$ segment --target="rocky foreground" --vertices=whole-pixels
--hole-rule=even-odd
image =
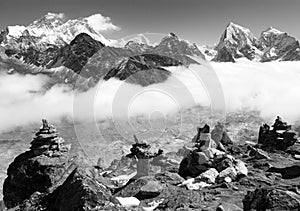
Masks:
[[[4,183],[3,192],[4,197],[2,207],[9,210],[148,210],[271,210],[300,210],[300,194],[298,189],[300,178],[300,166],[297,160],[300,159],[300,145],[296,132],[291,129],[293,128],[278,117],[273,126],[264,125],[258,130],[258,143],[248,142],[240,144],[230,138],[221,123],[216,125],[212,131],[208,125],[197,129],[195,137],[186,143],[184,147],[176,152],[165,153],[159,149],[152,149],[149,144],[134,137],[135,142],[127,155],[113,161],[108,168],[102,167],[102,160],[100,156],[98,164],[94,166],[80,153],[75,154],[70,152],[70,147],[59,135],[54,127],[50,125],[44,119],[42,127],[36,132],[29,150],[16,157],[7,170],[7,177]]]

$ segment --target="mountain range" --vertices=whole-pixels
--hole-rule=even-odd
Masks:
[[[26,74],[48,74],[53,80],[51,84],[64,83],[84,89],[94,86],[101,79],[117,78],[122,81],[130,78],[129,82],[144,86],[166,80],[170,72],[163,67],[170,66],[187,65],[198,62],[191,58],[197,57],[202,60],[218,62],[235,62],[242,57],[252,61],[259,62],[282,61],[300,61],[300,49],[299,42],[293,37],[286,33],[271,27],[262,32],[259,38],[255,37],[249,29],[233,23],[227,25],[217,44],[213,46],[201,46],[179,38],[176,34],[172,33],[162,38],[160,42],[154,45],[130,40],[122,45],[115,40],[107,39],[97,31],[97,27],[93,22],[89,21],[90,17],[70,20],[65,20],[62,14],[50,13],[26,26],[9,26],[0,32],[0,59],[1,65],[8,69],[10,74],[16,72]],[[153,77],[149,76],[153,73]]]

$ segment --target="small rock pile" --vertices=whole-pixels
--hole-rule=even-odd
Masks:
[[[64,145],[64,140],[63,138],[58,136],[59,135],[53,125],[49,125],[47,121],[48,120],[42,119],[42,125],[38,132],[36,132],[32,142],[31,141],[31,146],[30,148],[36,156],[39,155],[44,154],[50,157],[60,156],[61,154],[70,150],[70,145]]]
[[[236,180],[239,176],[248,174],[248,171],[244,163],[240,160],[236,159],[232,156],[225,153],[225,149],[220,141],[215,141],[211,139],[210,128],[207,124],[203,128],[198,128],[198,133],[193,140],[196,140],[195,147],[190,152],[182,161],[179,168],[179,175],[185,178],[191,178],[187,180],[181,185],[185,185],[190,189],[200,189],[215,183],[230,182]]]
[[[134,158],[137,160],[137,173],[135,177],[137,178],[150,175],[149,174],[150,168],[150,159],[153,158],[160,156],[163,152],[163,151],[159,149],[158,152],[152,152],[151,150],[151,146],[145,142],[141,142],[136,138],[138,137],[134,136],[135,143],[133,144],[131,149],[129,150],[132,152],[125,157]]]
[[[216,142],[220,142],[222,145],[227,146],[233,144],[232,140],[231,140],[226,131],[224,127],[224,124],[223,124],[219,122],[214,126],[216,127],[212,130],[211,135],[212,139],[216,141]]]
[[[278,150],[285,150],[296,143],[298,137],[298,133],[296,131],[292,130],[291,125],[289,125],[285,122],[278,116],[273,125],[272,124],[273,129],[271,130],[269,125],[265,124],[264,125],[260,127],[259,132],[258,143],[262,149],[269,150],[277,149]]]

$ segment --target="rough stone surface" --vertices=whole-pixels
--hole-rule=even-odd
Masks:
[[[197,178],[198,181],[198,178],[201,182],[202,181],[213,184],[213,182],[214,184],[217,177],[218,177],[219,173],[216,169],[212,168],[210,168],[210,169],[200,174]]]
[[[244,209],[245,211],[256,210],[295,210],[295,211],[300,209],[300,195],[294,192],[272,188],[258,188],[254,190],[256,191],[249,191],[245,197],[243,201]]]

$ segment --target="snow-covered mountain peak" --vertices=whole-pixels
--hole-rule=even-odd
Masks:
[[[281,35],[285,33],[271,26],[265,30],[261,33],[261,36],[265,36],[276,35]]]
[[[262,32],[262,34],[270,34],[268,33],[275,34],[283,34],[285,33],[271,26],[270,27]]]
[[[108,45],[111,41],[106,39],[100,32],[102,30],[118,28],[110,23],[110,19],[102,16],[101,14],[95,14],[86,18],[83,18],[66,20],[64,13],[48,13],[39,19],[34,21],[27,26],[8,26],[7,29],[8,30],[7,39],[8,43],[13,43],[17,39],[25,34],[29,36],[37,37],[40,41],[38,42],[52,44],[60,46],[66,43],[70,43],[77,35],[81,33],[85,33],[89,35],[94,39]]]
[[[229,22],[226,28],[228,29],[232,28],[230,29],[238,29],[244,31],[248,31],[246,32],[250,31],[249,32],[251,31],[247,28],[233,22]]]
[[[234,58],[246,57],[252,60],[259,60],[262,53],[258,48],[258,41],[248,28],[239,25],[232,22],[230,22],[227,26],[221,37],[216,49],[218,53],[214,59],[216,61],[234,61]]]
[[[66,20],[64,13],[47,13],[47,14],[43,16],[43,17],[32,22],[28,27],[37,27],[37,25],[42,24],[48,23],[51,22],[56,24],[52,24],[57,26],[63,24]]]
[[[232,22],[230,22],[227,26],[221,38],[221,41],[225,41],[226,40],[232,43],[233,44],[237,44],[238,46],[238,42],[241,40],[246,43],[252,43],[255,39],[254,35],[251,33],[250,29],[247,28],[239,25]]]
[[[44,17],[48,19],[55,19],[53,18],[58,19],[64,20],[65,18],[65,14],[63,13],[54,13],[48,12]]]

